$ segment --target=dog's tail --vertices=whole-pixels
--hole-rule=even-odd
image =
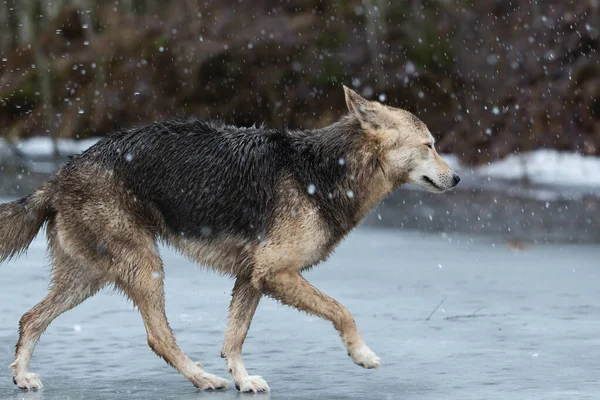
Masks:
[[[53,185],[50,180],[34,192],[24,198],[8,203],[0,204],[0,263],[19,255],[25,251],[33,240],[45,222],[51,216],[51,202],[53,190]]]

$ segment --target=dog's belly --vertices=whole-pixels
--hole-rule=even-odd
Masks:
[[[252,243],[249,239],[244,239],[233,236],[224,236],[214,237],[210,239],[202,238],[186,237],[178,235],[168,235],[167,242],[187,257],[200,264],[207,267],[229,275],[236,276],[251,267],[252,259],[252,253],[256,247],[256,243]]]

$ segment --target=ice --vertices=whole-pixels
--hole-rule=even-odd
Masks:
[[[592,399],[598,394],[600,312],[598,293],[600,247],[582,245],[539,245],[515,252],[505,243],[459,235],[427,235],[416,232],[391,232],[362,228],[352,233],[328,261],[304,274],[308,281],[350,309],[366,343],[383,359],[380,370],[364,370],[351,363],[331,323],[299,313],[268,298],[261,300],[244,347],[244,360],[251,374],[261,374],[272,388],[271,398],[302,399],[469,399],[504,400],[512,395],[529,400]],[[0,267],[0,399],[42,398],[46,400],[126,398],[196,399],[203,397],[240,398],[232,384],[225,393],[201,393],[150,351],[141,317],[128,301],[108,288],[55,320],[44,334],[32,359],[31,370],[39,374],[45,386],[41,393],[20,393],[13,384],[8,366],[13,360],[20,316],[47,294],[48,274],[44,233],[36,238],[27,255]],[[233,281],[216,273],[203,270],[169,248],[159,248],[165,264],[167,314],[180,346],[195,361],[202,362],[207,371],[227,377],[227,372],[220,354]],[[83,327],[78,335],[71,335],[76,325]]]

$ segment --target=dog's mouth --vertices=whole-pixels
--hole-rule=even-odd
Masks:
[[[422,180],[436,190],[441,192],[445,191],[443,190],[445,189],[435,183],[432,179],[426,176],[422,176]]]

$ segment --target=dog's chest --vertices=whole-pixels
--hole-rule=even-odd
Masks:
[[[300,211],[293,212],[290,216],[280,221],[269,234],[258,250],[257,255],[261,263],[272,264],[275,269],[286,268],[302,269],[316,264],[325,259],[329,254],[333,247],[330,233],[316,210],[312,209],[305,209]]]

